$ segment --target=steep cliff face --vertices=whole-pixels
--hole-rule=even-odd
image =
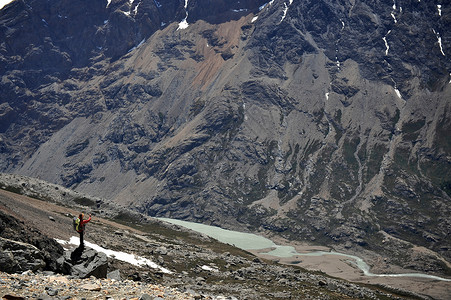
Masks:
[[[279,1],[156,1],[80,1],[78,10],[67,9],[73,4],[62,5],[69,13],[65,14],[53,7],[45,9],[45,1],[20,1],[1,10],[1,67],[0,141],[2,170],[34,176],[125,204],[152,215],[175,217],[233,227],[245,226],[253,230],[269,230],[285,237],[350,248],[376,251],[405,266],[449,272],[449,268],[436,255],[450,259],[450,160],[451,146],[449,142],[451,85],[450,36],[451,6],[427,1]],[[414,262],[419,256],[416,245],[436,251],[428,266]]]

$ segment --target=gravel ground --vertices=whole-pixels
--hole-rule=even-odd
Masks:
[[[37,274],[30,272],[23,274],[9,274],[0,272],[0,294],[3,299],[84,299],[150,299],[154,300],[161,299],[179,300],[180,299],[197,299],[201,297],[195,293],[183,292],[173,288],[160,285],[149,284],[127,280],[118,281],[111,279],[98,279],[94,278],[82,279],[76,279],[69,276]],[[224,299],[219,297],[202,296],[202,299]]]

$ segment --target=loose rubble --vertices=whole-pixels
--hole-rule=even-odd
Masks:
[[[172,300],[187,299],[199,299],[199,295],[195,293],[182,292],[175,288],[167,287],[160,285],[137,282],[130,280],[119,281],[112,279],[99,279],[92,277],[85,279],[80,279],[73,276],[51,274],[53,275],[47,275],[42,273],[38,274],[31,272],[27,272],[23,274],[11,274],[0,272],[0,292],[3,299],[25,299],[29,298],[46,299],[142,299],[168,299]],[[202,299],[220,299],[222,298],[206,296],[202,295]]]

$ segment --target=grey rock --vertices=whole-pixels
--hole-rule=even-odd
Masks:
[[[121,281],[121,277],[120,272],[119,270],[115,270],[113,271],[112,271],[107,274],[107,278],[109,279],[113,279],[117,281]]]
[[[72,251],[66,251],[64,256],[63,269],[63,273],[73,275],[80,278],[87,278],[91,276],[98,278],[106,278],[107,276],[108,262],[107,257],[104,253],[100,253],[92,249],[88,248],[77,248]]]
[[[58,290],[50,287],[45,287],[45,289],[48,295],[53,297],[57,295],[58,294]]]
[[[151,296],[147,294],[144,294],[140,296],[139,300],[153,300],[156,299]]]
[[[0,237],[0,269],[5,272],[12,273],[19,272],[23,272],[29,270],[33,271],[42,270],[45,266],[44,257],[42,253],[39,249],[32,245]]]

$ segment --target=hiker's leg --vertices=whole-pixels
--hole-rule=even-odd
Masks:
[[[81,247],[84,243],[84,239],[83,238],[84,232],[82,231],[83,232],[79,232],[80,236],[80,245]]]

